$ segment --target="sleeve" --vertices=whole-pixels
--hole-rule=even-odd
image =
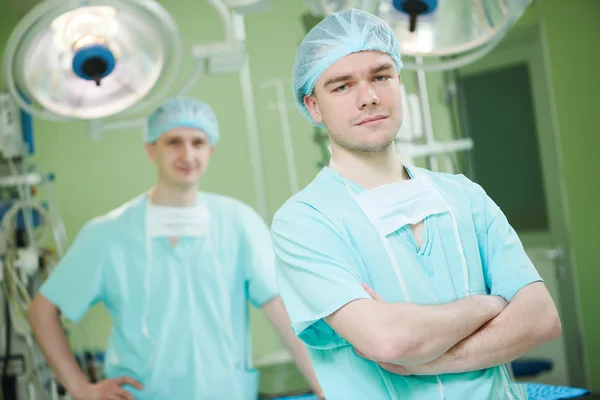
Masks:
[[[505,215],[494,201],[489,197],[481,186],[477,185],[478,193],[483,206],[484,218],[486,222],[486,241],[483,245],[483,265],[486,284],[491,294],[500,296],[510,302],[513,297],[520,289],[533,282],[543,281],[527,254],[516,232],[509,223]]]
[[[253,305],[260,308],[266,303],[278,295],[274,266],[274,256],[269,229],[267,225],[258,213],[251,208],[244,205],[242,208],[242,225],[244,228],[244,254],[247,261],[244,267],[248,286],[248,292],[249,298]]]
[[[325,349],[335,348],[347,342],[332,329],[323,319],[354,300],[370,298],[362,286],[362,280],[357,266],[362,265],[359,257],[349,242],[335,226],[332,222],[319,212],[305,203],[291,203],[276,214],[271,228],[276,258],[276,268],[277,280],[282,299],[292,322],[292,328],[298,337],[311,347]]]
[[[88,223],[81,230],[68,250],[40,289],[40,293],[56,306],[67,319],[74,321],[79,321],[91,306],[102,300],[103,294],[103,259],[105,254],[102,250],[104,241],[100,235],[99,227],[93,223]]]

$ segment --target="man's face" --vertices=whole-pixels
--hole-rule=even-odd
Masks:
[[[185,188],[190,187],[196,187],[200,179],[207,169],[214,146],[209,145],[207,134],[200,130],[191,128],[179,127],[170,130],[162,134],[155,143],[149,143],[145,145],[149,156],[153,162],[155,162],[158,168],[160,178],[168,182],[173,185]]]
[[[383,151],[389,147],[400,128],[403,116],[401,100],[400,81],[394,61],[389,55],[376,51],[364,51],[351,54],[339,60],[323,73],[317,82],[312,95],[305,97],[304,102],[315,121],[319,123],[324,122],[331,137],[333,146],[338,145],[351,151],[372,153]]]

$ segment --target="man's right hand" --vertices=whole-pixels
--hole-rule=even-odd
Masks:
[[[143,389],[142,384],[135,380],[129,377],[119,377],[121,378],[109,379],[93,384],[88,384],[81,394],[75,397],[78,400],[135,400],[132,394],[121,387],[124,385],[129,385],[139,390]]]

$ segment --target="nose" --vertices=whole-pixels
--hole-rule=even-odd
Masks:
[[[376,106],[380,105],[380,100],[371,84],[367,83],[363,83],[365,84],[359,85],[359,89],[358,104],[359,109],[363,110],[369,107]]]
[[[193,146],[191,143],[185,143],[183,147],[182,158],[184,161],[189,162],[193,161],[194,157]]]

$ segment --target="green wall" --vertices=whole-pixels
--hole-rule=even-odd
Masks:
[[[600,2],[596,0],[579,0],[567,2],[563,0],[541,0],[541,13],[546,32],[558,129],[558,140],[562,155],[562,161],[568,205],[568,216],[570,221],[571,245],[575,261],[584,331],[584,341],[591,389],[600,392],[600,314],[597,307],[600,276],[600,254],[598,247],[600,216],[598,209],[600,202],[600,187],[598,176],[598,150],[600,146],[600,136],[598,126],[598,114],[600,86],[600,49],[597,43],[600,33],[598,18],[600,14]]]

